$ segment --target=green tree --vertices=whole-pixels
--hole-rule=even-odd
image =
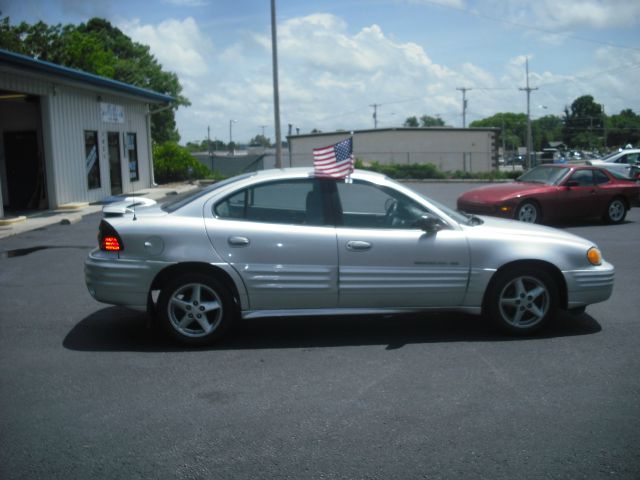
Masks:
[[[249,144],[252,145],[257,145],[261,146],[268,147],[272,144],[271,143],[270,139],[263,135],[259,134],[250,140]]]
[[[30,56],[35,58],[92,73],[172,96],[176,101],[173,107],[152,115],[152,137],[155,143],[180,140],[175,123],[175,109],[181,105],[185,106],[190,104],[187,98],[181,95],[182,87],[175,73],[164,71],[147,46],[133,41],[117,28],[112,26],[106,19],[94,18],[79,25],[60,25],[50,26],[42,22],[38,22],[32,25],[22,22],[15,26],[10,24],[9,18],[5,16],[0,23],[0,48]]]
[[[492,127],[500,129],[496,140],[500,147],[503,143],[503,139],[507,150],[514,150],[521,146],[526,145],[526,132],[527,118],[525,113],[513,113],[505,112],[503,113],[498,113],[488,118],[471,122],[469,126],[472,128],[485,127]]]
[[[563,140],[569,147],[576,148],[586,148],[591,149],[603,145],[604,127],[604,113],[601,105],[596,103],[592,95],[585,95],[578,98],[569,106],[564,109],[564,125],[562,130]]]
[[[423,127],[434,127],[445,126],[444,122],[441,118],[437,117],[427,116],[429,115],[424,115],[420,117],[420,126]]]
[[[640,145],[640,117],[632,109],[624,109],[619,114],[610,116],[607,120],[607,137],[606,146],[623,147],[629,144],[636,146]]]
[[[419,126],[419,124],[418,120],[416,116],[411,116],[406,119],[403,125],[405,127],[411,128],[415,128]]]
[[[549,142],[556,141],[560,141],[562,138],[562,131],[563,123],[562,118],[554,115],[548,115],[532,121],[532,135],[535,150],[539,151],[549,146]]]
[[[205,177],[211,173],[209,169],[192,156],[188,150],[174,142],[166,142],[162,144],[155,144],[153,148],[154,172],[157,183],[164,183],[196,179]]]

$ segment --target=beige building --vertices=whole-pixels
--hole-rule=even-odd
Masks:
[[[394,128],[288,136],[291,166],[309,166],[313,164],[312,149],[332,145],[352,135],[354,155],[366,163],[375,161],[384,164],[433,164],[442,171],[454,171],[483,172],[497,169],[498,151],[496,143],[496,135],[499,129],[489,128]]]

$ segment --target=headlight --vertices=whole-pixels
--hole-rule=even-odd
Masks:
[[[602,255],[598,248],[594,247],[592,247],[588,250],[587,254],[587,258],[588,260],[591,264],[596,266],[601,265],[602,261]]]

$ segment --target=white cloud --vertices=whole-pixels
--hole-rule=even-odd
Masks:
[[[529,57],[531,87],[538,87],[530,97],[533,117],[549,114],[561,115],[563,107],[581,95],[592,93],[598,102],[607,103],[607,112],[616,113],[627,106],[627,100],[634,97],[636,71],[597,74],[628,63],[640,65],[640,53],[626,60],[620,50],[605,48],[595,51],[588,67],[561,74],[544,67],[544,57],[537,58],[533,48],[507,58],[502,64],[494,63],[490,69],[476,62],[466,61],[457,66],[434,62],[422,45],[411,41],[397,41],[376,24],[362,26],[353,32],[344,19],[331,14],[315,14],[284,20],[278,27],[279,68],[282,130],[285,135],[288,123],[305,133],[314,128],[329,131],[340,129],[353,130],[373,127],[371,104],[378,104],[379,127],[398,126],[410,115],[440,115],[448,125],[462,125],[461,93],[455,87],[469,87],[467,123],[503,111],[526,112],[526,94],[518,89],[526,85],[524,62]],[[212,66],[207,75],[180,78],[193,107],[179,110],[177,119],[184,141],[204,139],[207,124],[212,126],[212,137],[228,140],[230,118],[238,121],[233,125],[234,139],[246,141],[261,132],[261,125],[269,125],[266,135],[273,139],[273,103],[270,33],[246,32],[233,43],[209,57]],[[159,34],[166,31],[159,25],[150,30]],[[197,22],[193,21],[192,30],[198,32]]]
[[[565,29],[574,29],[577,33],[581,29],[588,28],[601,29],[633,26],[640,24],[640,1],[621,0],[539,0],[535,1],[525,0],[489,0],[478,5],[480,11],[495,18],[504,18],[505,20],[527,25],[544,30],[558,30],[560,34]]]
[[[183,20],[169,19],[162,22],[157,25],[143,24],[137,19],[121,22],[118,26],[133,40],[150,46],[151,53],[157,58],[165,70],[174,71],[182,77],[192,77],[205,74],[208,70],[208,64],[207,59],[213,51],[213,42],[200,31],[196,21],[191,16]]]

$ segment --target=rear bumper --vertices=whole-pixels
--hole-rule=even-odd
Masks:
[[[98,301],[109,304],[123,306],[139,310],[146,310],[148,296],[151,284],[156,275],[166,264],[162,262],[151,262],[119,259],[116,254],[101,251],[97,249],[90,253],[85,262],[85,281],[90,294]]]

